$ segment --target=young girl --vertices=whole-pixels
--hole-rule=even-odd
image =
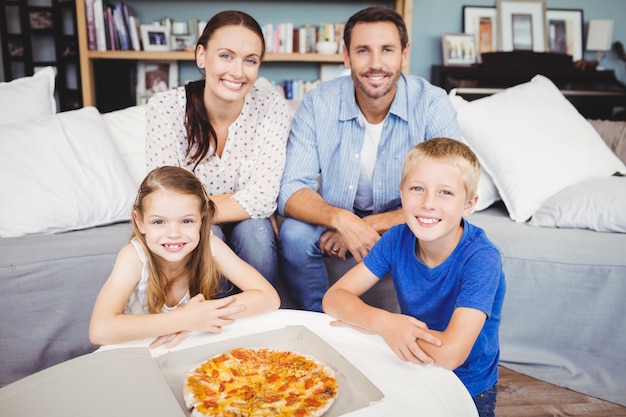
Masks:
[[[149,347],[155,347],[167,342],[168,347],[174,346],[191,331],[219,333],[224,325],[232,323],[235,319],[277,309],[280,303],[279,296],[272,286],[261,274],[240,258],[221,240],[211,234],[212,221],[215,215],[215,205],[208,197],[200,181],[189,171],[179,167],[165,166],[150,171],[140,186],[132,213],[134,236],[119,252],[112,271],[95,302],[89,330],[90,341],[96,345],[112,344],[132,340],[156,337]],[[222,275],[242,291],[236,295],[215,299],[223,287]]]

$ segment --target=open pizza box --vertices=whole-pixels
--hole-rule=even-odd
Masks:
[[[310,355],[330,366],[335,372],[339,388],[338,397],[324,416],[377,417],[385,415],[386,404],[384,395],[368,378],[321,338],[304,326],[288,326],[281,329],[264,332],[172,352],[153,358],[148,348],[123,348],[99,351],[70,360],[20,380],[0,389],[0,415],[4,417],[30,416],[67,417],[75,416],[106,417],[185,417],[191,415],[185,406],[182,394],[183,384],[189,370],[211,357],[238,347],[265,347],[292,351]]]

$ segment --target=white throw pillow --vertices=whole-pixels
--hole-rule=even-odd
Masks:
[[[568,187],[548,199],[533,215],[529,222],[531,226],[546,227],[573,228],[589,229],[602,232],[615,232],[626,233],[626,177],[618,177],[614,176],[588,179]]]
[[[129,220],[136,191],[136,187],[111,138],[100,113],[92,106],[78,110],[65,112],[42,119],[0,126],[0,217],[0,237],[10,237],[36,233],[47,233],[74,230]]]
[[[32,76],[24,77],[8,82],[0,82],[0,125],[8,124],[25,120],[38,119],[44,117],[50,116],[56,113],[56,103],[54,95],[55,85],[55,73],[53,67],[45,67],[37,72]]]
[[[145,160],[146,124],[146,111],[147,105],[143,105],[127,107],[129,108],[102,114],[110,133],[137,187],[140,185],[147,173],[147,168]]]
[[[574,107],[548,78],[537,74],[530,82],[518,85],[491,96],[475,100],[464,105],[457,116],[464,138],[477,155],[483,167],[494,182],[512,220],[519,222],[526,222],[548,198],[567,187],[590,177],[609,176],[616,172],[626,172],[626,167],[608,147],[593,127]]]
[[[479,198],[477,203],[473,210],[473,212],[481,211],[489,207],[494,203],[501,200],[499,193],[493,181],[483,168],[481,166],[481,171],[477,191]],[[449,97],[453,105],[457,112],[457,114],[463,111],[463,107],[470,102],[460,96],[456,95],[456,89],[452,89],[449,94]],[[467,142],[463,136],[463,131],[462,134],[461,141],[467,144]]]

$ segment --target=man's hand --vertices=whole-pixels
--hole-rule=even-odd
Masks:
[[[355,214],[348,211],[342,211],[335,223],[335,230],[325,232],[320,239],[320,246],[327,254],[329,250],[332,255],[345,259],[346,252],[350,252],[357,262],[361,262],[363,258],[380,238],[379,233],[365,221]],[[333,247],[328,245],[329,241],[333,243],[337,252],[333,252]]]

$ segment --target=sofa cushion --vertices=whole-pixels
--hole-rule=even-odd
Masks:
[[[37,72],[32,76],[24,77],[8,82],[0,82],[0,110],[0,125],[12,123],[20,121],[40,118],[50,116],[56,113],[56,103],[54,95],[55,85],[55,73],[53,67],[45,67]]]
[[[0,207],[0,237],[11,237],[34,233],[47,233],[81,229],[122,221],[129,220],[136,191],[135,185],[110,136],[100,113],[93,106],[62,113],[41,119],[0,126],[0,195],[3,201]]]
[[[147,168],[145,160],[146,124],[146,109],[147,105],[132,106],[124,109],[102,114],[111,135],[137,187],[140,185],[147,173]]]
[[[615,232],[626,233],[626,177],[611,176],[588,179],[568,187],[548,199],[533,215],[529,223],[533,226],[589,229],[604,232]]]
[[[481,211],[489,207],[494,203],[501,200],[499,193],[491,177],[486,172],[482,166],[477,190],[478,197],[479,195],[478,201],[472,212]],[[452,89],[449,94],[449,97],[457,113],[462,111],[462,107],[470,103],[462,97],[456,94],[456,89]],[[467,142],[462,136],[460,140],[467,144]]]
[[[42,235],[29,235],[0,240],[0,315],[3,319],[0,325],[0,387],[41,370],[95,350],[88,337],[88,330],[91,312],[97,295],[111,272],[117,255],[122,246],[127,243],[132,233],[132,225],[128,222],[65,233]]]
[[[458,118],[463,137],[476,153],[483,167],[493,180],[508,211],[510,218],[517,222],[526,222],[548,198],[567,187],[592,177],[609,176],[617,171],[625,173],[626,167],[608,147],[593,127],[574,107],[548,78],[537,74],[530,82],[518,85],[491,96],[472,101],[459,109]]]

